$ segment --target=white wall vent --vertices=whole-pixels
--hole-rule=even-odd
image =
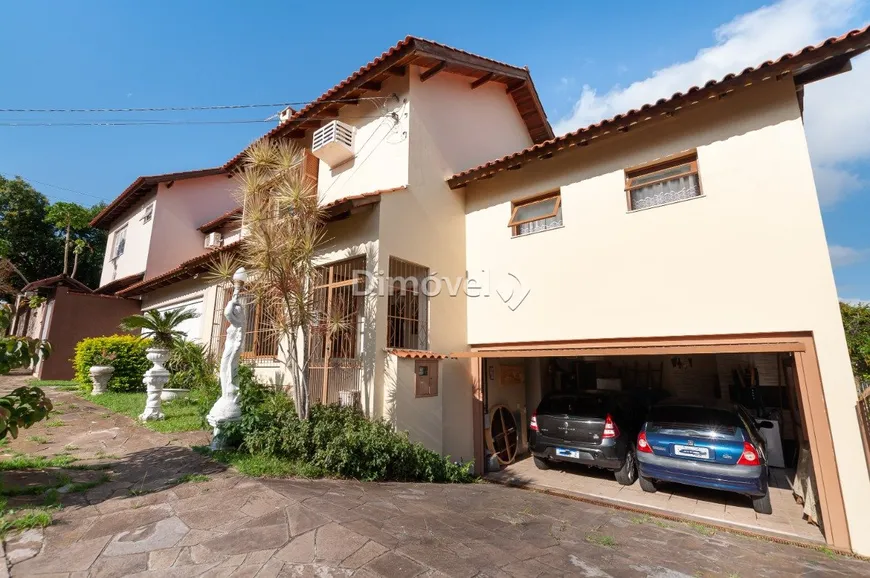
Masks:
[[[333,168],[352,158],[354,154],[354,127],[337,120],[333,120],[318,129],[313,133],[312,144],[312,154]]]
[[[205,248],[212,248],[220,246],[222,240],[222,236],[220,232],[213,232],[206,235],[204,244]]]

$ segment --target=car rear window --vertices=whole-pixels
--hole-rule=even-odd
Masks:
[[[742,434],[740,430],[742,424],[737,414],[726,410],[693,406],[661,406],[653,408],[647,421],[647,431],[676,435],[704,437],[742,439]]]
[[[608,413],[613,412],[616,400],[612,394],[606,393],[600,394],[592,392],[576,394],[552,396],[544,399],[538,407],[538,415],[568,415],[587,418],[597,418],[604,419]]]

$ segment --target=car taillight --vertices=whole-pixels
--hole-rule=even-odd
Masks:
[[[744,442],[744,446],[743,451],[736,465],[755,466],[761,465],[758,453],[755,447],[749,442]]]
[[[645,453],[654,453],[650,445],[647,440],[646,434],[642,431],[639,435],[637,441],[636,448],[637,446],[637,451]]]
[[[539,431],[538,425],[537,422],[536,411],[534,411],[531,418],[530,425],[530,429],[533,431]]]
[[[611,416],[608,414],[606,417],[604,428],[603,437],[605,439],[618,437],[620,433],[619,429],[613,421]]]

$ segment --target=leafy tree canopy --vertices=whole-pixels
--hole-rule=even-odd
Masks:
[[[850,356],[855,374],[859,379],[870,380],[870,305],[864,304],[851,305],[841,302],[840,307]]]
[[[6,258],[20,273],[10,279],[15,289],[20,289],[25,283],[24,279],[32,281],[57,275],[63,272],[65,249],[74,250],[80,239],[85,245],[78,251],[78,264],[76,278],[92,288],[98,286],[106,240],[106,232],[88,226],[89,221],[104,207],[103,203],[88,207],[69,202],[50,203],[49,199],[20,177],[9,179],[0,176],[0,258]],[[67,244],[67,225],[70,229],[69,240]]]

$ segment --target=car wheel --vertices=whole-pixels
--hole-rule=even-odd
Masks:
[[[637,472],[634,453],[630,447],[626,455],[622,468],[614,472],[616,480],[620,485],[629,486],[633,484],[637,477]]]
[[[543,470],[547,470],[551,467],[547,460],[534,456],[533,458],[535,466],[539,469]]]
[[[638,476],[641,489],[646,492],[655,493],[657,489],[652,479],[647,478],[641,475]]]
[[[764,496],[752,498],[753,505],[753,509],[758,513],[767,515],[772,514],[772,505],[771,505],[769,489]]]

